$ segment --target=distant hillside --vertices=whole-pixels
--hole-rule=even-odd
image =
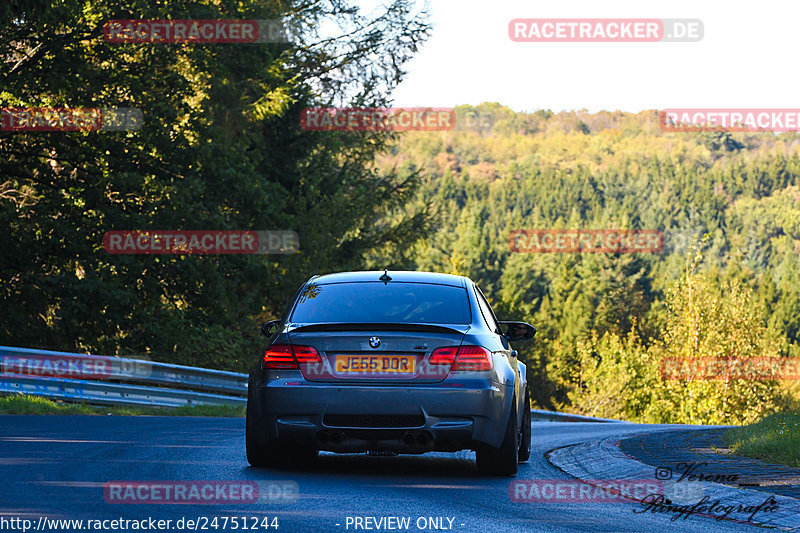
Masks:
[[[735,419],[754,419],[760,411],[774,409],[800,397],[790,384],[740,382],[718,390],[719,383],[662,383],[653,372],[659,356],[680,354],[693,357],[785,356],[795,351],[800,331],[800,134],[664,133],[659,127],[657,110],[634,114],[618,112],[517,113],[497,104],[457,107],[457,128],[448,132],[404,133],[391,151],[375,161],[381,171],[397,168],[403,176],[417,174],[422,184],[415,205],[397,209],[398,215],[428,205],[434,213],[430,231],[412,248],[396,251],[397,266],[461,273],[474,278],[493,301],[496,312],[503,317],[529,320],[541,331],[536,340],[522,350],[532,372],[539,406],[566,407],[603,416],[622,416],[659,421],[675,421],[683,411],[668,402],[680,403],[684,396],[710,398],[698,421],[711,422],[723,403]],[[511,253],[508,236],[513,229],[650,229],[664,232],[664,250],[655,254]],[[700,339],[719,335],[748,345],[702,352]],[[628,388],[633,404],[602,397],[602,379],[611,379],[615,395]],[[707,234],[700,260],[689,254],[690,242]],[[373,260],[378,265],[386,250],[376,250]],[[702,394],[690,387],[704,386]]]

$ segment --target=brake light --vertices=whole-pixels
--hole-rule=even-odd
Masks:
[[[458,348],[457,346],[453,346],[449,347],[441,347],[434,350],[431,355],[428,362],[431,365],[441,365],[446,364],[451,365],[455,359]]]
[[[298,363],[303,364],[308,364],[321,363],[321,359],[319,354],[316,349],[310,346],[293,346],[294,350],[294,354]]]
[[[266,351],[262,363],[262,369],[299,369],[298,365],[294,356],[290,345],[282,344],[271,345]]]
[[[431,355],[428,362],[431,365],[442,365],[447,364],[451,365],[450,371],[485,371],[492,370],[493,365],[491,352],[484,348],[479,346],[464,346],[458,347],[453,346],[449,347],[443,347],[435,349]]]
[[[487,371],[492,370],[493,364],[491,352],[484,348],[479,346],[462,346],[458,350],[455,362],[451,369],[454,371]]]
[[[286,344],[276,344],[269,347],[265,352],[262,364],[263,369],[277,370],[282,369],[299,369],[299,363],[307,364],[316,363],[321,363],[321,359],[318,352],[312,347],[308,346],[293,346]]]

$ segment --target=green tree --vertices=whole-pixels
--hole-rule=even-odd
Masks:
[[[736,278],[720,280],[715,272],[702,273],[698,269],[703,256],[699,248],[693,245],[687,258],[685,275],[667,294],[666,303],[669,314],[663,341],[652,345],[650,352],[658,359],[697,360],[720,359],[743,360],[756,357],[780,357],[785,349],[784,341],[769,334],[765,319],[751,288]],[[654,400],[644,417],[652,421],[712,424],[728,424],[749,423],[775,410],[779,404],[781,394],[776,382],[753,379],[735,379],[709,380],[698,374],[691,374],[687,380],[662,380],[654,391]]]
[[[155,359],[242,370],[260,345],[258,322],[278,315],[295,287],[313,273],[360,267],[364,253],[377,245],[404,246],[424,229],[425,212],[398,213],[418,182],[416,177],[376,171],[372,161],[393,137],[386,133],[306,132],[300,126],[300,111],[307,106],[354,105],[383,106],[404,73],[404,66],[428,31],[424,13],[415,13],[411,2],[397,0],[369,19],[348,0],[277,1],[202,0],[190,3],[155,3],[143,0],[89,0],[85,2],[37,1],[4,5],[11,14],[0,21],[0,43],[4,68],[0,69],[0,107],[130,107],[142,109],[145,124],[136,132],[0,133],[0,220],[6,230],[0,238],[0,340],[5,344],[112,354],[149,353]],[[299,232],[301,253],[293,256],[108,255],[101,248],[105,231],[121,229],[285,229]],[[279,19],[300,30],[290,43],[238,44],[112,44],[101,37],[104,21],[123,18]],[[340,24],[340,32],[331,30],[330,21]],[[396,217],[387,223],[381,222],[388,213]]]

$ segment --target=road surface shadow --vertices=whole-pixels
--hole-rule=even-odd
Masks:
[[[258,468],[248,467],[244,470],[251,474],[271,472],[285,474],[294,472],[299,473],[333,474],[337,476],[406,477],[440,478],[452,480],[454,478],[476,478],[487,479],[479,474],[475,465],[474,453],[462,451],[455,453],[432,453],[420,455],[374,456],[363,454],[320,454],[316,460],[307,463],[278,468]]]

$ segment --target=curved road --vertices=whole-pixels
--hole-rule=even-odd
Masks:
[[[42,518],[98,520],[135,519],[172,520],[170,531],[181,517],[186,531],[186,520],[199,520],[197,531],[222,531],[223,522],[201,522],[214,517],[248,517],[247,531],[277,531],[260,528],[278,517],[278,532],[413,531],[444,531],[466,532],[531,531],[721,531],[749,529],[753,527],[694,516],[672,522],[667,514],[642,513],[642,504],[634,502],[546,504],[513,502],[509,496],[510,478],[489,478],[478,476],[471,453],[389,457],[322,454],[316,464],[291,471],[249,468],[244,457],[244,419],[169,417],[66,416],[0,416],[0,531],[11,530],[11,518],[31,520],[32,530],[63,531],[78,529],[38,521]],[[268,481],[295,482],[280,486],[297,487],[297,499],[287,502],[187,504],[118,504],[104,487],[107,482],[146,482],[166,480],[226,480],[267,486]],[[610,436],[646,431],[660,426],[632,424],[534,422],[532,460],[521,465],[516,479],[572,479],[546,461],[544,454],[554,448]],[[408,529],[393,521],[367,521],[364,517],[409,517]],[[107,530],[125,531],[122,526],[106,522]],[[229,519],[225,531],[234,531],[234,521]]]

